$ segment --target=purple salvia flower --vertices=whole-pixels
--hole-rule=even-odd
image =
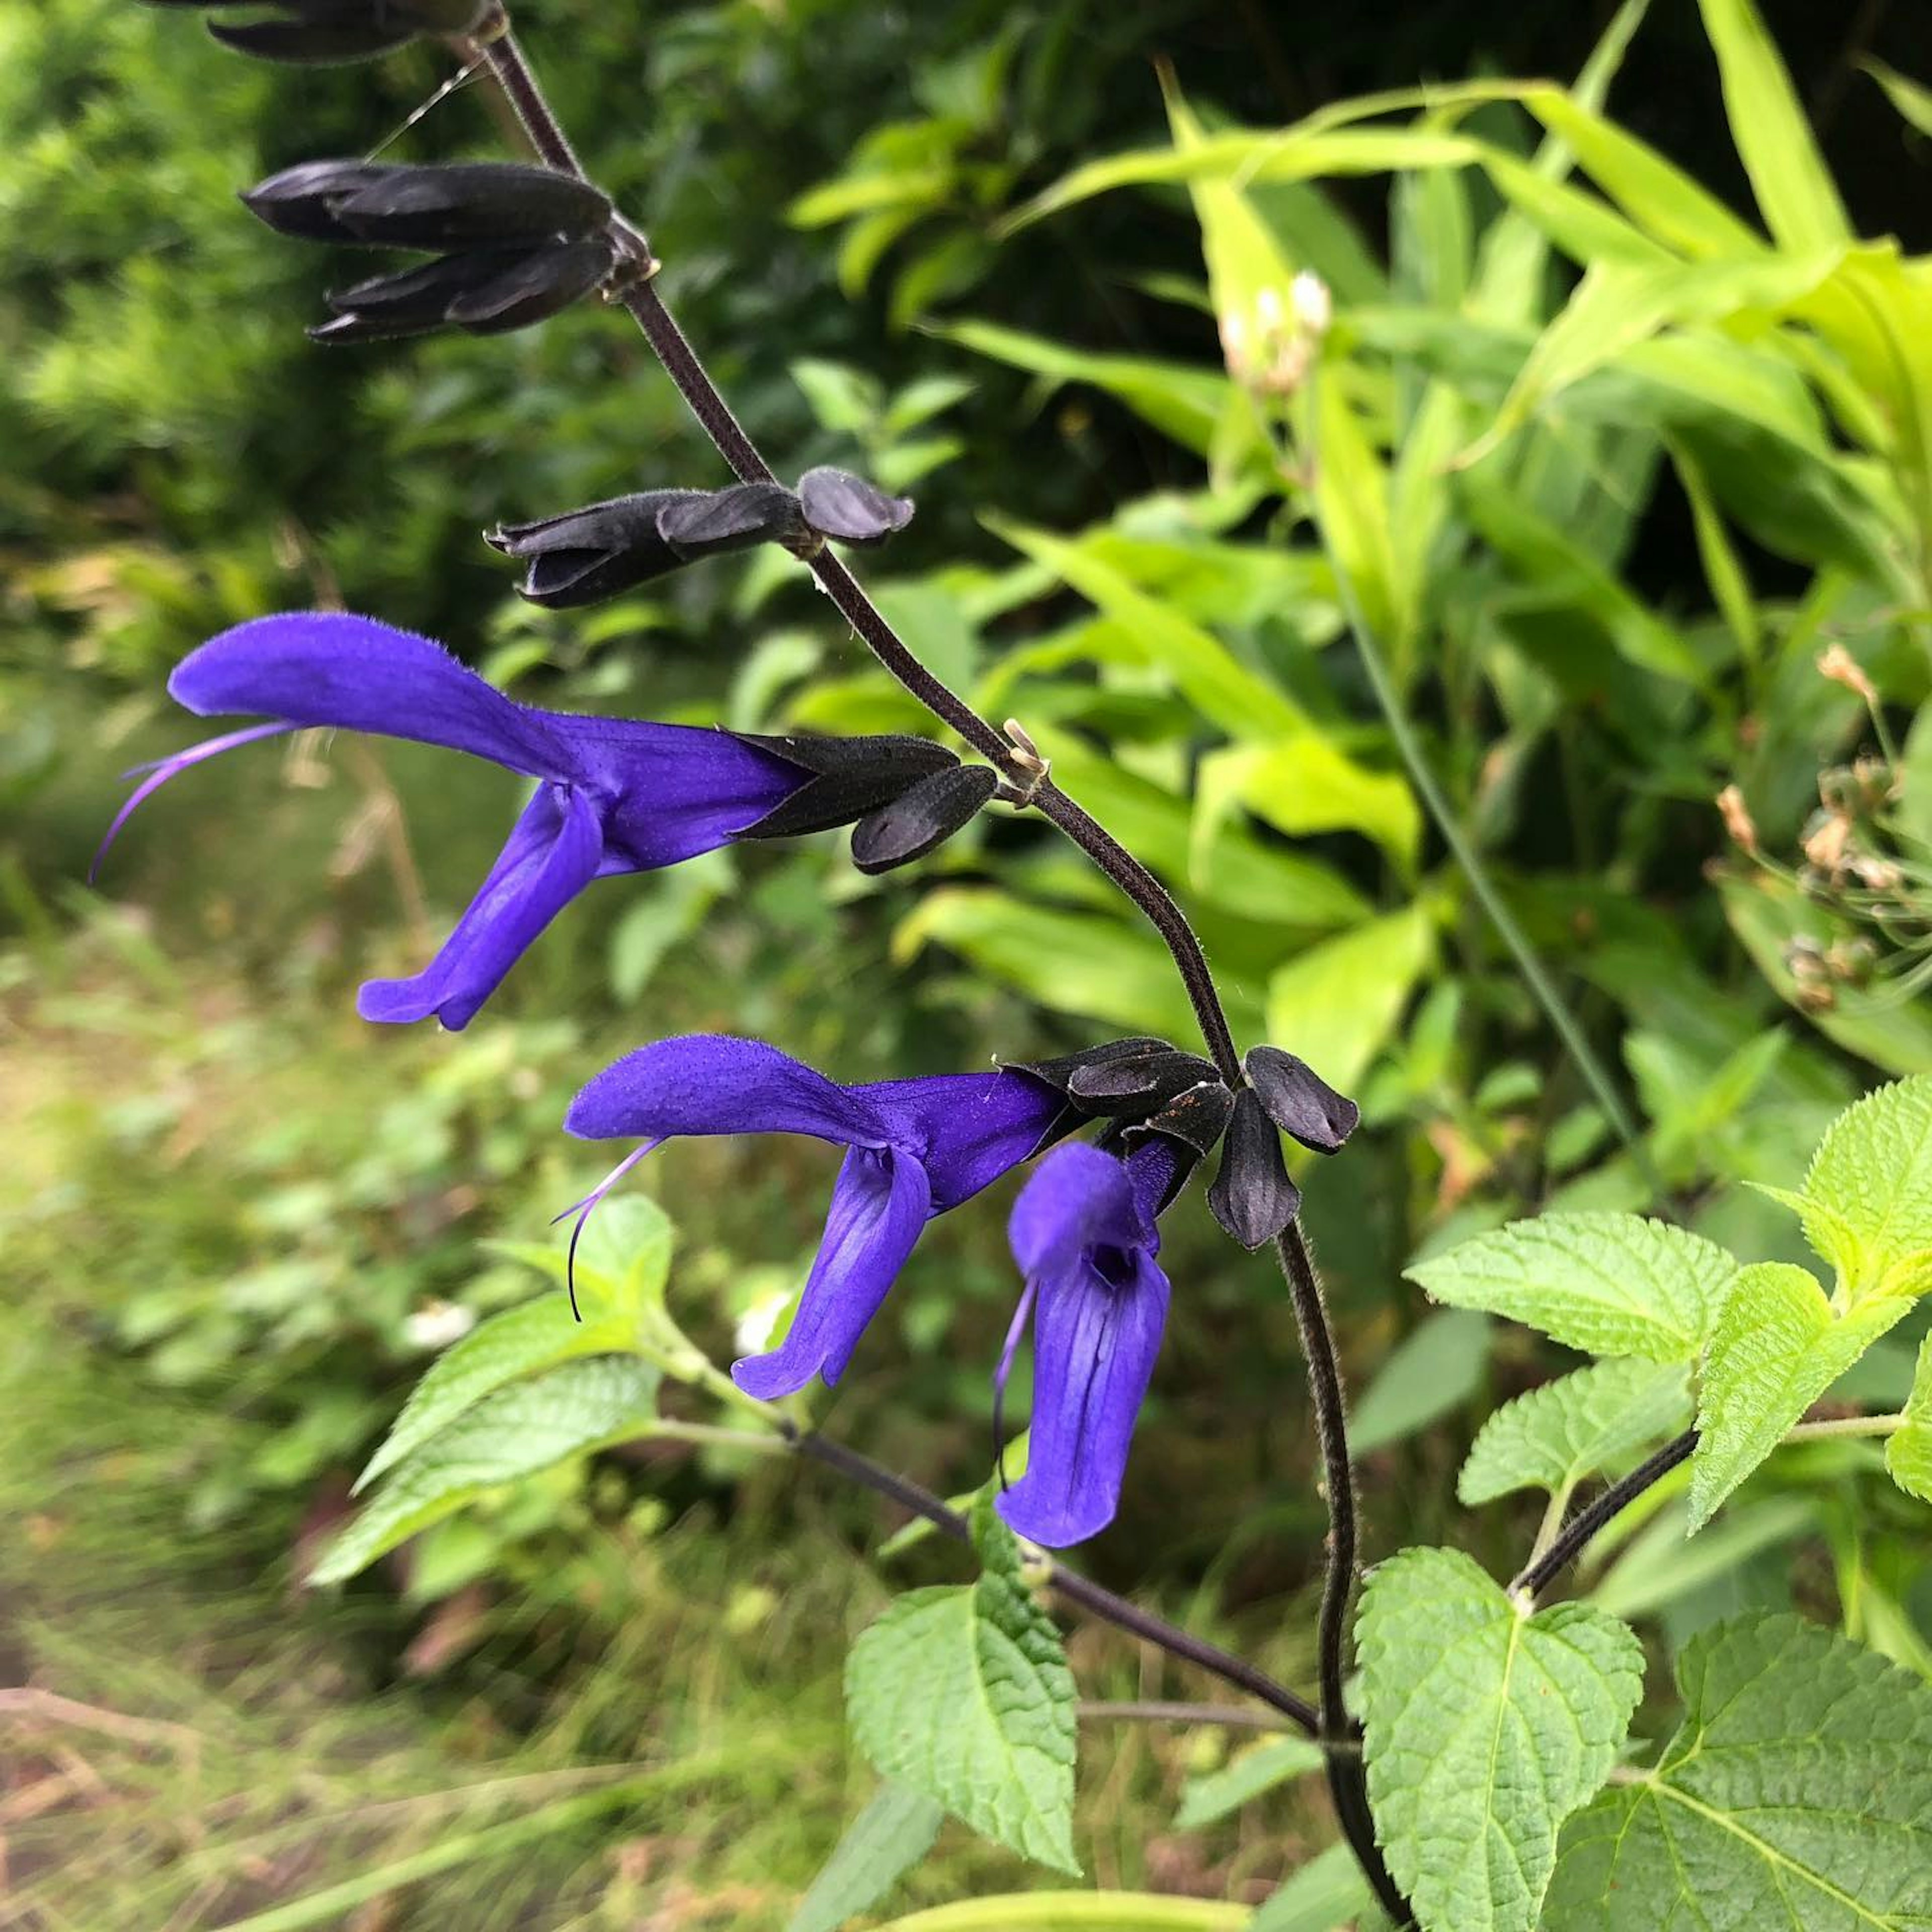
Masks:
[[[1027,1472],[996,1500],[998,1512],[1016,1532],[1046,1547],[1063,1547],[1096,1534],[1114,1516],[1138,1412],[1148,1387],[1166,1321],[1170,1283],[1156,1261],[1160,1244],[1156,1219],[1193,1161],[1188,1149],[1164,1136],[1148,1135],[1124,1158],[1081,1142],[1054,1149],[1030,1178],[1016,1201],[1010,1222],[1010,1243],[1028,1284],[1000,1370],[1002,1382],[1030,1312],[1034,1334],[1034,1391]]]
[[[596,1076],[575,1098],[565,1119],[567,1130],[582,1138],[661,1140],[678,1136],[782,1132],[807,1135],[848,1149],[834,1188],[824,1234],[788,1334],[778,1348],[734,1364],[733,1378],[748,1394],[767,1401],[798,1391],[816,1375],[836,1383],[928,1220],[962,1202],[1040,1150],[1066,1118],[1063,1098],[1044,1082],[1013,1070],[842,1086],[768,1045],[739,1038],[699,1035],[663,1041],[627,1055]]]
[[[833,741],[833,752],[859,763],[826,815],[811,810],[826,784],[824,762],[802,741],[754,740],[719,730],[542,711],[510,700],[434,642],[358,616],[310,613],[266,617],[223,633],[184,659],[169,681],[171,695],[197,715],[256,714],[275,722],[228,734],[159,762],[115,819],[102,854],[135,806],[170,778],[219,751],[276,731],[321,726],[358,730],[467,752],[539,782],[495,866],[434,962],[411,979],[370,981],[361,988],[358,1009],[369,1020],[403,1022],[434,1016],[452,1030],[466,1025],[549,922],[593,879],[662,868],[745,836],[760,836],[760,821],[784,806],[788,834],[844,821],[884,802],[951,756],[920,741]]]

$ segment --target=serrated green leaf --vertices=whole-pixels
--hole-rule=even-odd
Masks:
[[[1076,1740],[1075,1691],[1056,1626],[1026,1591],[1018,1543],[982,1498],[973,1514],[983,1570],[974,1585],[918,1589],[901,1598],[854,1643],[845,1676],[848,1714],[855,1741],[880,1773],[931,1796],[976,1830],[1058,1870],[1078,1874],[1070,1838]]]
[[[662,1299],[675,1240],[673,1225],[662,1208],[648,1196],[633,1191],[615,1195],[604,1201],[584,1228],[576,1257],[575,1275],[579,1306],[589,1315],[601,1306],[611,1312],[633,1316]],[[488,1250],[530,1266],[560,1286],[567,1285],[568,1229],[552,1245],[495,1241],[484,1244]]]
[[[355,1575],[382,1555],[488,1490],[650,1430],[660,1376],[656,1367],[629,1357],[605,1357],[577,1363],[500,1388],[452,1421],[393,1470],[352,1523],[331,1544],[309,1576],[310,1584],[334,1583]]]
[[[1240,1754],[1220,1770],[1187,1780],[1174,1822],[1177,1830],[1195,1830],[1220,1820],[1283,1782],[1322,1768],[1324,1760],[1319,1746],[1306,1738],[1286,1737],[1262,1743]]]
[[[1784,1433],[1869,1346],[1908,1311],[1912,1303],[1901,1296],[1870,1301],[1841,1315],[1807,1270],[1790,1263],[1759,1263],[1738,1271],[1710,1343],[1702,1372],[1697,1445],[1692,1460],[1690,1531],[1694,1534],[1743,1480],[1776,1448]]]
[[[1725,1250],[1684,1229],[1628,1214],[1594,1211],[1548,1215],[1486,1232],[1406,1271],[1433,1298],[1452,1306],[1483,1310],[1528,1324],[1569,1346],[1598,1354],[1640,1357],[1657,1363],[1694,1360],[1714,1325],[1737,1262]]]
[[[1904,1424],[1886,1442],[1886,1457],[1887,1469],[1900,1488],[1925,1502],[1932,1502],[1932,1336],[1922,1342],[1912,1387],[1904,1409]]]
[[[851,1918],[875,1905],[930,1850],[944,1817],[944,1809],[931,1797],[890,1781],[883,1786],[847,1830],[788,1922],[786,1932],[836,1932]]]
[[[1373,1904],[1370,1887],[1352,1850],[1345,1843],[1331,1845],[1290,1875],[1256,1912],[1244,1932],[1335,1932],[1346,1924],[1354,1924],[1360,1932],[1373,1922],[1351,1916],[1364,1912]]]
[[[1390,1869],[1427,1932],[1531,1932],[1554,1866],[1558,1832],[1565,1818],[1596,1792],[1614,1762],[1642,1689],[1643,1652],[1628,1627],[1590,1606],[1565,1603],[1527,1617],[1472,1560],[1454,1550],[1412,1548],[1375,1570],[1365,1591],[1358,1622],[1370,1799]]]
[[[635,1322],[627,1316],[604,1312],[580,1322],[564,1295],[554,1294],[509,1309],[491,1317],[448,1348],[433,1363],[410,1393],[404,1409],[354,1486],[358,1492],[491,1391],[518,1378],[582,1357],[622,1353],[634,1336]]]
[[[1932,1923],[1932,1690],[1881,1658],[1789,1616],[1761,1614],[1718,1625],[1690,1640],[1677,1663],[1686,1716],[1654,1770],[1602,1795],[1566,1827],[1544,1923],[1546,1932],[1624,1932],[1637,1927],[1749,1928],[1749,1932],[1904,1932]]]
[[[1538,1486],[1552,1494],[1566,1493],[1585,1478],[1599,1472],[1621,1473],[1652,1444],[1678,1432],[1689,1421],[1692,1409],[1684,1366],[1620,1359],[1596,1364],[1544,1384],[1498,1408],[1480,1430],[1458,1478],[1458,1497],[1466,1506],[1476,1506],[1519,1489]]]
[[[1921,1294],[1932,1288],[1932,1076],[1920,1076],[1876,1089],[1840,1115],[1826,1132],[1806,1176],[1798,1206],[1811,1246],[1838,1270],[1853,1306],[1870,1297]]]

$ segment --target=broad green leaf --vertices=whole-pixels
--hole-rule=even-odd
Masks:
[[[854,1643],[845,1672],[848,1714],[855,1742],[881,1774],[933,1798],[974,1828],[1055,1869],[1078,1874],[1070,1837],[1076,1742],[1075,1691],[1056,1627],[1027,1592],[1017,1541],[982,1498],[974,1511],[974,1534],[984,1568],[974,1585],[921,1588],[902,1597]]]
[[[1586,1478],[1599,1473],[1620,1474],[1653,1445],[1680,1432],[1690,1420],[1691,1406],[1684,1368],[1640,1360],[1612,1360],[1576,1370],[1516,1398],[1492,1414],[1479,1432],[1458,1478],[1458,1496],[1472,1508],[1526,1486],[1565,1495]]]
[[[1686,1714],[1655,1768],[1606,1792],[1566,1827],[1544,1919],[1545,1932],[1628,1932],[1633,1928],[1749,1928],[1749,1932],[1907,1932],[1932,1922],[1932,1690],[1883,1658],[1788,1615],[1756,1613],[1702,1631],[1686,1645],[1676,1664]]]
[[[1523,104],[1546,128],[1569,145],[1580,166],[1641,230],[1666,248],[1694,257],[1741,258],[1765,251],[1765,242],[1699,183],[1654,149],[1562,89],[1537,86],[1526,92]]]
[[[1853,231],[1788,74],[1753,0],[1699,0],[1706,30],[1718,57],[1732,134],[1766,225],[1782,246],[1792,250],[1822,248],[1851,240]]]
[[[1336,1932],[1349,1924],[1364,1932],[1372,1922],[1355,1915],[1366,1913],[1373,1904],[1369,1886],[1349,1846],[1336,1843],[1293,1872],[1256,1912],[1244,1932]]]
[[[308,1580],[312,1585],[339,1582],[354,1575],[387,1551],[451,1514],[483,1492],[614,1443],[647,1435],[654,1419],[658,1371],[629,1357],[604,1357],[564,1365],[538,1377],[509,1383],[469,1408],[394,1468],[355,1519],[324,1552]]]
[[[1288,1737],[1258,1744],[1244,1751],[1220,1770],[1187,1780],[1174,1823],[1178,1830],[1196,1830],[1228,1815],[1281,1784],[1322,1768],[1324,1762],[1320,1747],[1308,1738]]]
[[[622,1354],[637,1339],[636,1318],[586,1301],[580,1282],[580,1302],[586,1318],[578,1320],[565,1295],[555,1293],[503,1311],[481,1324],[439,1356],[412,1390],[402,1412],[354,1486],[358,1492],[490,1393],[509,1382],[581,1357]]]
[[[1150,930],[1124,917],[1016,901],[994,889],[960,887],[932,891],[896,930],[892,946],[895,958],[903,962],[933,941],[952,948],[1053,1010],[1178,1040],[1191,1036],[1195,1026],[1192,1008],[1164,947]],[[1258,1030],[1258,1000],[1239,982],[1222,975],[1222,990],[1237,1026]]]
[[[1627,1619],[1653,1615],[1665,1606],[1734,1574],[1763,1550],[1785,1548],[1816,1532],[1819,1514],[1818,1502],[1810,1496],[1779,1493],[1761,1502],[1741,1502],[1687,1546],[1688,1504],[1672,1502],[1636,1533],[1588,1593],[1588,1600],[1610,1614]],[[1637,1511],[1664,1492],[1661,1484],[1632,1507]],[[1666,1482],[1688,1478],[1682,1466]]]
[[[1528,1324],[1570,1347],[1603,1355],[1639,1357],[1660,1364],[1694,1361],[1714,1325],[1737,1263],[1725,1250],[1686,1230],[1629,1214],[1594,1211],[1546,1215],[1485,1232],[1406,1271],[1433,1298],[1455,1306],[1480,1309]]]
[[[1826,1130],[1799,1192],[1807,1235],[1816,1252],[1836,1268],[1853,1306],[1872,1297],[1918,1294],[1932,1288],[1932,1076],[1922,1076],[1877,1089],[1849,1108]]]
[[[928,332],[977,354],[1041,376],[1053,382],[1083,382],[1113,395],[1176,442],[1202,457],[1209,454],[1219,426],[1231,404],[1245,401],[1226,374],[1194,365],[1121,355],[1088,352],[989,322],[970,320],[927,326]]]
[[[1922,1343],[1912,1388],[1904,1409],[1904,1423],[1886,1444],[1886,1468],[1900,1488],[1924,1501],[1932,1502],[1932,1336]]]
[[[1212,808],[1217,800],[1234,798],[1278,830],[1298,838],[1341,829],[1359,831],[1383,846],[1407,875],[1412,871],[1420,835],[1420,814],[1407,779],[1397,772],[1375,770],[1359,764],[1318,731],[1309,730],[1266,747],[1228,747],[1204,759],[1199,789],[1202,808],[1208,815],[1204,844],[1211,850],[1214,831],[1226,812]]]
[[[1131,629],[1138,643],[1195,708],[1233,737],[1250,739],[1306,735],[1310,728],[1304,713],[1271,682],[1244,666],[1214,633],[1192,622],[1171,604],[1148,595],[1084,544],[989,515],[982,520],[993,532],[1030,559],[1050,569],[1110,618]]]
[[[1565,1603],[1527,1616],[1472,1560],[1454,1550],[1413,1548],[1400,1552],[1370,1574],[1358,1621],[1370,1798],[1390,1870],[1427,1932],[1531,1932],[1555,1864],[1558,1834],[1565,1818],[1595,1794],[1615,1761],[1642,1687],[1643,1651],[1629,1628],[1588,1605]]]
[[[787,1932],[836,1932],[851,1918],[873,1907],[931,1849],[945,1816],[944,1808],[925,1794],[899,1784],[884,1784],[845,1832],[788,1923]]]
[[[1270,981],[1267,1001],[1268,1037],[1308,1058],[1324,1079],[1344,1092],[1353,1087],[1393,1034],[1412,992],[1433,956],[1433,931],[1428,909],[1419,902],[1300,952],[1276,971]]]
[[[1873,1342],[1908,1312],[1912,1303],[1903,1295],[1870,1300],[1841,1316],[1806,1269],[1790,1264],[1760,1263],[1741,1268],[1735,1276],[1708,1348],[1702,1378],[1698,1445],[1692,1459],[1690,1531],[1700,1529],[1735,1488],[1776,1448],[1784,1433]]]
[[[1388,1354],[1354,1407],[1348,1430],[1351,1448],[1360,1455],[1412,1436],[1468,1402],[1480,1388],[1489,1354],[1492,1324],[1482,1314],[1451,1310],[1432,1313]]]
[[[1882,61],[1868,58],[1859,64],[1881,86],[1898,113],[1921,134],[1932,136],[1932,90],[1912,80]]]
[[[578,1246],[574,1274],[579,1306],[589,1317],[602,1312],[634,1318],[662,1300],[674,1243],[674,1228],[662,1208],[647,1196],[633,1190],[608,1198],[585,1226]],[[568,1285],[568,1238],[567,1230],[555,1243],[542,1244],[494,1241],[485,1244],[488,1250],[531,1265],[561,1288]]]

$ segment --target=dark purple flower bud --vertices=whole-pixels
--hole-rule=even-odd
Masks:
[[[594,239],[472,251],[445,256],[404,273],[376,278],[326,296],[336,319],[308,332],[313,339],[326,343],[366,341],[410,337],[451,325],[478,335],[508,332],[554,316],[593,290],[609,273],[614,260],[614,245],[600,236]]]
[[[1243,1063],[1246,1077],[1275,1125],[1310,1150],[1329,1154],[1338,1150],[1359,1124],[1359,1107],[1327,1084],[1301,1060],[1271,1046],[1252,1048]]]
[[[1074,1070],[1066,1089],[1070,1098],[1090,1115],[1119,1115],[1147,1112],[1202,1082],[1217,1079],[1214,1064],[1199,1056],[1158,1045],[1133,1054],[1124,1054],[1091,1062]]]
[[[1071,1054],[1033,1063],[1018,1063],[1019,1068],[1048,1083],[1062,1094],[1070,1094],[1072,1080],[1083,1069],[1120,1059],[1135,1059],[1152,1052],[1174,1051],[1169,1042],[1152,1036],[1136,1036],[1102,1043]]]
[[[934,772],[916,783],[896,800],[859,820],[852,833],[851,852],[854,866],[862,873],[875,875],[924,856],[963,828],[994,794],[1000,780],[989,766],[962,765]]]
[[[910,521],[915,508],[910,499],[895,498],[864,479],[836,468],[822,466],[809,470],[799,480],[798,494],[807,524],[820,535],[851,545],[868,547],[881,543]]]
[[[236,24],[211,21],[208,31],[220,42],[238,51],[269,60],[304,64],[332,64],[370,58],[398,49],[423,34],[467,34],[480,24],[487,10],[486,0],[149,0],[149,4],[170,6],[196,5],[212,10],[245,9],[268,18]]]
[[[1252,1250],[1274,1239],[1292,1222],[1300,1207],[1301,1192],[1286,1172],[1276,1129],[1252,1088],[1245,1088],[1235,1096],[1219,1168],[1208,1196],[1209,1208],[1221,1227],[1244,1247]]]
[[[812,736],[772,736],[733,733],[741,742],[776,754],[814,773],[814,777],[783,802],[736,835],[742,839],[797,836],[850,823],[890,803],[927,776],[958,767],[955,754],[928,740],[906,734],[848,739]]]
[[[1130,1148],[1152,1133],[1178,1142],[1198,1157],[1211,1151],[1227,1127],[1234,1104],[1229,1089],[1210,1071],[1210,1076],[1177,1094],[1144,1118],[1121,1129],[1122,1142]]]
[[[506,526],[485,534],[485,540],[502,552],[530,563],[519,592],[531,602],[555,609],[586,605],[616,596],[710,552],[742,549],[765,541],[788,541],[800,528],[795,497],[779,484],[740,484],[722,490],[663,490],[630,495],[538,521]]]
[[[241,197],[269,226],[304,238],[441,251],[598,236],[608,226],[613,211],[609,199],[590,184],[553,170],[518,164],[477,163],[440,165],[385,166],[352,160],[304,164],[271,177]]]

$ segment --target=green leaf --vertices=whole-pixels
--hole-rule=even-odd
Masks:
[[[1912,1387],[1904,1410],[1905,1423],[1887,1442],[1886,1453],[1886,1468],[1900,1488],[1922,1500],[1932,1503],[1932,1336],[1922,1343]]]
[[[660,1376],[653,1366],[630,1358],[606,1357],[566,1365],[543,1376],[504,1386],[467,1409],[395,1468],[357,1516],[326,1551],[308,1579],[311,1584],[331,1583],[352,1576],[380,1556],[486,1490],[614,1443],[649,1433]]]
[[[1238,738],[1306,736],[1310,729],[1304,713],[1270,682],[1246,668],[1214,633],[1192,622],[1168,603],[1150,596],[1084,544],[990,515],[982,518],[990,530],[1034,561],[1048,568],[1112,619],[1129,628],[1150,660],[1171,678],[1176,688],[1205,718]]]
[[[1690,1421],[1691,1408],[1685,1369],[1645,1360],[1613,1360],[1580,1369],[1517,1397],[1494,1412],[1479,1432],[1458,1478],[1458,1498],[1474,1508],[1525,1486],[1565,1495],[1585,1478],[1599,1473],[1622,1473],[1654,1444],[1680,1432]]]
[[[1399,664],[1405,662],[1418,609],[1418,587],[1395,542],[1388,466],[1349,400],[1343,381],[1346,366],[1331,356],[1324,359],[1311,385],[1313,405],[1312,502],[1322,540],[1340,580],[1352,590],[1370,630],[1389,647]]]
[[[1615,1761],[1642,1687],[1643,1651],[1628,1627],[1590,1606],[1565,1603],[1527,1617],[1472,1560],[1454,1550],[1411,1548],[1378,1567],[1370,1577],[1358,1621],[1370,1798],[1391,1874],[1414,1906],[1425,1932],[1527,1932],[1536,1924],[1564,1819],[1596,1792]]]
[[[919,1589],[899,1598],[854,1645],[845,1672],[848,1717],[856,1742],[882,1774],[926,1794],[976,1830],[1055,1869],[1078,1874],[1070,1838],[1076,1741],[1075,1690],[1055,1625],[1027,1592],[1018,1543],[982,1498],[974,1510],[974,1534],[984,1568],[976,1584]]]
[[[1600,1211],[1547,1215],[1484,1233],[1406,1271],[1432,1298],[1454,1306],[1485,1310],[1535,1327],[1558,1341],[1586,1352],[1674,1364],[1694,1360],[1714,1325],[1737,1262],[1722,1248],[1685,1230],[1628,1214]]]
[[[1200,808],[1211,822],[1226,814],[1215,808],[1222,799],[1236,800],[1278,830],[1296,838],[1338,830],[1358,830],[1383,845],[1406,875],[1412,872],[1421,829],[1420,814],[1407,779],[1398,773],[1372,770],[1358,763],[1317,730],[1287,736],[1268,747],[1231,747],[1208,754],[1199,781]]]
[[[1778,1493],[1762,1502],[1741,1502],[1687,1547],[1688,1507],[1671,1502],[1636,1534],[1588,1594],[1588,1600],[1611,1614],[1627,1619],[1654,1614],[1666,1606],[1736,1574],[1762,1551],[1787,1546],[1816,1531],[1820,1507],[1812,1496]],[[1661,1484],[1634,1507],[1639,1510],[1664,1490]],[[1665,1482],[1676,1483],[1680,1473],[1674,1472]]]
[[[578,1358],[622,1353],[635,1337],[635,1318],[588,1306],[589,1319],[577,1319],[565,1295],[553,1294],[499,1312],[452,1345],[434,1361],[410,1392],[404,1408],[354,1486],[357,1492],[488,1394],[507,1383]]]
[[[1302,951],[1276,971],[1268,984],[1268,1036],[1306,1055],[1324,1080],[1345,1093],[1354,1085],[1390,1037],[1433,952],[1432,926],[1428,908],[1420,902]]]
[[[662,1302],[674,1244],[674,1229],[664,1210],[646,1195],[632,1190],[607,1198],[584,1227],[578,1246],[574,1269],[579,1306],[590,1316],[602,1312],[634,1318]],[[488,1242],[488,1250],[530,1264],[560,1287],[568,1286],[568,1230],[554,1244]]]
[[[1346,1924],[1356,1924],[1359,1932],[1370,1922],[1354,1918],[1372,1906],[1371,1892],[1352,1850],[1345,1843],[1331,1845],[1293,1873],[1256,1912],[1244,1932],[1336,1932]]]
[[[1686,1715],[1654,1770],[1603,1794],[1566,1828],[1544,1921],[1546,1932],[1626,1932],[1636,1927],[1749,1928],[1750,1932],[1904,1932],[1932,1923],[1932,1690],[1880,1657],[1786,1615],[1758,1614],[1719,1624],[1693,1637],[1677,1662]]]
[[[844,1834],[788,1922],[786,1932],[835,1932],[852,1917],[872,1907],[930,1850],[944,1818],[944,1808],[929,1797],[898,1784],[884,1784]]]
[[[1867,1095],[1838,1118],[1825,1134],[1806,1176],[1798,1204],[1808,1238],[1818,1253],[1835,1268],[1852,1306],[1872,1297],[1919,1294],[1932,1288],[1932,1076],[1921,1076],[1882,1088]]]
[[[1463,1406],[1480,1388],[1489,1352],[1492,1325],[1485,1316],[1465,1311],[1446,1310],[1430,1315],[1388,1354],[1354,1409],[1348,1430],[1351,1448],[1360,1455],[1415,1434],[1432,1422]]]
[[[1921,134],[1932,136],[1932,92],[1881,61],[1868,58],[1858,64],[1882,87],[1898,113]]]
[[[1852,238],[1853,230],[1784,64],[1752,0],[1700,0],[1705,26],[1718,59],[1732,134],[1766,225],[1786,249],[1812,249],[1843,244]]]
[[[1252,1932],[1254,1916],[1246,1906],[1166,1894],[1109,1891],[1097,1892],[1034,1890],[1025,1894],[981,1897],[920,1912],[880,1926],[878,1932]]]
[[[1869,1346],[1908,1311],[1912,1303],[1904,1296],[1874,1300],[1841,1315],[1807,1270],[1789,1263],[1759,1263],[1738,1270],[1708,1349],[1702,1376],[1698,1444],[1693,1457],[1689,1530],[1700,1528],[1732,1490],[1776,1448],[1784,1433]]]
[[[1324,1760],[1319,1746],[1304,1738],[1286,1737],[1255,1745],[1216,1772],[1189,1779],[1184,1787],[1180,1804],[1174,1820],[1175,1829],[1196,1830],[1224,1817],[1282,1783],[1322,1768]]]

